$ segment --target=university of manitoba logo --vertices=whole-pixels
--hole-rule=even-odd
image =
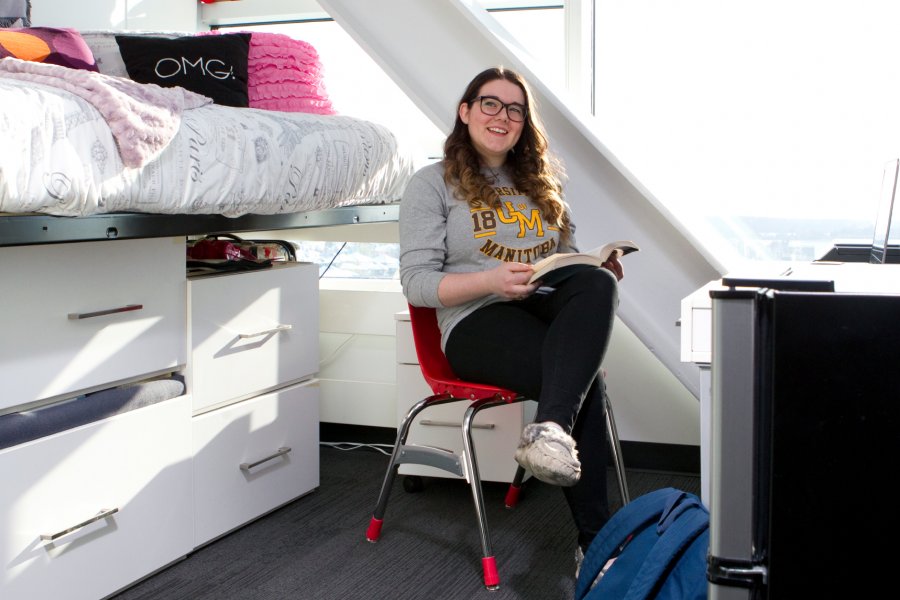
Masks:
[[[518,237],[523,238],[531,231],[541,239],[544,235],[544,224],[539,210],[535,208],[528,208],[527,205],[521,203],[516,206],[511,201],[505,201],[495,210],[489,207],[483,206],[472,210],[472,214],[474,229],[474,234],[476,238],[486,237],[495,235],[498,223],[518,225]]]
[[[496,210],[486,207],[481,207],[472,211],[473,225],[473,234],[475,238],[489,238],[496,235],[498,223],[517,226],[517,237],[521,239],[533,236],[539,243],[523,248],[512,248],[486,239],[480,250],[482,254],[506,261],[512,261],[529,263],[551,253],[556,246],[555,238],[545,238],[544,224],[539,210],[523,204],[516,205],[512,202],[505,201]],[[547,227],[555,231],[556,227]]]
[[[210,59],[200,56],[195,61],[183,56],[177,57],[163,58],[157,61],[153,71],[159,78],[164,79],[180,76],[206,76],[221,80],[234,79],[234,66],[227,65],[220,59]]]

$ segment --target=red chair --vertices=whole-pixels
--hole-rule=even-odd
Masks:
[[[509,390],[493,386],[463,381],[454,374],[440,346],[440,332],[437,322],[435,309],[410,306],[410,317],[417,356],[423,376],[434,393],[415,404],[400,424],[395,444],[375,509],[366,533],[367,540],[374,543],[379,539],[390,493],[400,465],[406,463],[432,466],[464,478],[470,485],[480,530],[482,549],[483,582],[486,588],[493,591],[499,588],[499,577],[493,553],[485,514],[481,483],[471,429],[476,414],[485,408],[522,401],[528,399]],[[410,428],[416,416],[426,408],[446,403],[461,401],[470,402],[462,422],[463,450],[461,454],[440,448],[406,443]],[[607,402],[607,424],[614,455],[623,503],[627,503],[628,497],[618,437],[610,407]],[[516,505],[525,470],[519,466],[505,499],[506,507]]]

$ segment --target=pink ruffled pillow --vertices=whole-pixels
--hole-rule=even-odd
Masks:
[[[317,51],[311,44],[280,34],[252,32],[248,60],[248,91],[251,107],[273,110],[322,114],[335,114],[322,78],[322,68]]]
[[[311,44],[276,33],[252,32],[248,56],[248,85],[249,107],[289,112],[302,112],[327,115],[336,114],[324,85],[320,60],[317,52]],[[201,34],[219,34],[218,29]]]

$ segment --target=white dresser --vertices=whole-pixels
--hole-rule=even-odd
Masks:
[[[14,443],[0,443],[0,596],[5,600],[99,600],[180,559],[197,547],[318,487],[318,290],[316,265],[293,264],[266,270],[188,280],[185,273],[185,239],[180,237],[9,247],[0,248],[0,289],[4,301],[0,313],[0,419],[26,418],[35,412],[93,401],[89,394],[177,374],[184,376],[186,393]]]
[[[280,263],[269,269],[227,275],[221,274],[189,279],[189,360],[186,383],[193,399],[194,546],[201,545],[319,486],[318,453],[319,395],[318,382],[313,379],[319,365],[319,334],[318,265],[307,263]]]
[[[190,398],[185,395],[0,449],[0,586],[4,600],[57,598],[96,600],[180,558],[192,549]],[[0,318],[3,336],[0,346],[0,412],[11,413],[181,368],[186,364],[185,326],[186,307],[183,239],[149,239],[111,242],[13,247],[0,249],[0,284],[4,300]]]
[[[483,481],[511,482],[518,466],[513,458],[523,427],[533,420],[536,404],[533,400],[485,409],[477,415],[473,424],[473,437],[478,458],[479,475]],[[416,355],[408,310],[396,313],[397,382],[398,394],[396,423],[400,423],[414,404],[433,393],[422,376]],[[418,416],[410,430],[408,443],[434,446],[461,453],[463,446],[461,424],[468,402],[457,402],[429,408]],[[402,464],[399,469],[399,474],[440,477],[456,477],[445,471],[424,465]]]

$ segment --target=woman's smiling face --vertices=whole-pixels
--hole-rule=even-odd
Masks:
[[[480,107],[480,102],[476,101],[471,104],[464,103],[459,106],[459,118],[467,125],[472,143],[485,165],[492,167],[499,167],[505,163],[507,154],[517,143],[521,135],[525,123],[510,120],[506,108],[502,109],[494,116],[484,114]],[[497,79],[486,83],[479,89],[478,96],[494,96],[505,104],[525,105],[525,95],[521,88],[514,83],[503,79]]]

